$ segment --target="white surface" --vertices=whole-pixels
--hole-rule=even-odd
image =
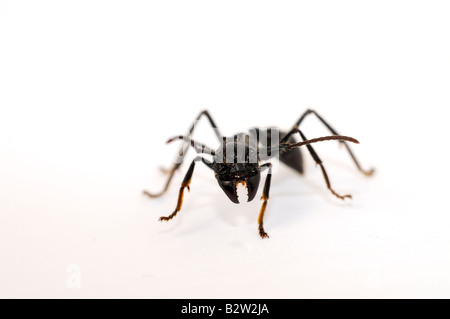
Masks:
[[[449,3],[444,1],[312,2],[182,2],[56,1],[26,2],[0,1],[0,297],[57,297],[240,298],[359,297],[450,297],[450,237],[448,125],[450,95],[450,37]],[[353,194],[353,201],[340,202],[326,190],[320,171],[308,156],[304,178],[282,168],[274,176],[265,224],[270,240],[259,239],[256,222],[261,200],[237,206],[229,201],[219,188],[210,170],[199,165],[179,216],[167,224],[157,222],[159,216],[169,214],[175,207],[178,187],[188,166],[184,165],[166,196],[153,201],[141,195],[142,189],[159,190],[165,182],[157,167],[171,162],[178,146],[163,144],[169,136],[184,133],[200,109],[208,108],[225,134],[230,134],[255,126],[277,125],[288,129],[306,108],[314,108],[342,133],[358,138],[362,144],[352,147],[364,167],[378,169],[374,178],[365,178],[353,166],[345,151],[332,142],[316,145],[336,191]],[[307,119],[303,128],[309,138],[329,134],[313,117]],[[215,146],[214,138],[205,121],[200,126],[195,138]],[[69,284],[79,283],[81,288],[68,288]]]

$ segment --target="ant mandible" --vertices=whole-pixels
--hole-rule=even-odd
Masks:
[[[175,172],[179,169],[189,148],[193,147],[198,154],[209,154],[214,158],[210,161],[201,156],[197,156],[192,162],[180,187],[176,209],[168,216],[159,217],[159,221],[168,221],[175,217],[182,207],[184,190],[189,188],[196,162],[201,161],[215,172],[215,176],[221,188],[232,202],[239,203],[237,192],[237,184],[242,183],[247,189],[248,201],[253,200],[257,192],[261,177],[261,170],[268,169],[268,173],[265,180],[262,196],[263,203],[258,218],[258,228],[261,238],[269,237],[263,227],[263,219],[269,197],[272,171],[272,166],[270,162],[260,165],[260,161],[269,159],[277,153],[281,162],[302,174],[303,170],[302,154],[299,147],[306,146],[315,163],[320,166],[326,185],[332,194],[341,199],[352,198],[350,194],[342,195],[333,190],[323,163],[312,146],[313,143],[331,140],[337,140],[344,145],[358,170],[367,176],[373,175],[374,169],[364,170],[346,142],[359,143],[359,141],[351,137],[339,135],[318,113],[312,110],[308,110],[300,117],[291,130],[286,133],[281,131],[275,131],[279,134],[273,134],[273,129],[265,133],[267,141],[261,141],[262,129],[258,128],[251,129],[249,134],[240,133],[230,137],[223,137],[208,111],[204,110],[197,117],[186,136],[176,136],[169,139],[167,144],[177,140],[184,140],[179,152],[177,160],[170,170],[164,170],[169,175],[164,188],[161,192],[157,193],[144,192],[144,194],[152,198],[158,197],[164,194],[168,189]],[[217,151],[191,139],[196,124],[203,116],[207,118],[221,144]],[[314,114],[317,118],[333,135],[316,138],[308,140],[299,127],[308,114]],[[293,138],[297,132],[303,141],[298,142]]]

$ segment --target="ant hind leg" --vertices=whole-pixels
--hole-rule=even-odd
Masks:
[[[319,121],[333,134],[336,135],[340,135],[333,127],[319,115],[316,111],[308,109],[304,113],[299,119],[294,126],[294,130],[299,128],[301,124],[307,115],[312,114],[314,114]],[[345,141],[340,141],[345,147],[347,150],[354,163],[360,172],[367,176],[371,176],[374,172],[375,170],[372,168],[368,170],[363,169],[360,164],[356,157],[349,146]]]

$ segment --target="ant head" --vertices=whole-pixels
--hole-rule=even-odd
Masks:
[[[219,185],[231,201],[235,203],[239,203],[237,191],[237,184],[243,184],[247,190],[248,201],[253,200],[257,192],[260,181],[260,168],[258,162],[258,158],[257,149],[249,145],[249,136],[245,134],[241,133],[229,138],[223,137],[223,144],[215,151],[213,168]]]
[[[237,192],[237,184],[243,184],[247,190],[248,201],[253,200],[257,192],[260,181],[260,170],[257,164],[252,164],[248,163],[244,164],[235,163],[233,164],[222,164],[216,165],[216,178],[220,187],[232,202],[239,203]]]

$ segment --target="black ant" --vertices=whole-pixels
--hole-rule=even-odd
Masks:
[[[317,142],[332,140],[337,140],[344,145],[359,171],[368,176],[373,175],[373,169],[367,171],[362,168],[346,142],[359,143],[355,138],[340,135],[316,112],[308,109],[299,119],[290,131],[286,133],[277,130],[275,135],[273,130],[266,131],[266,141],[260,137],[264,133],[263,129],[257,128],[251,129],[249,134],[240,133],[228,138],[223,136],[207,110],[203,110],[198,116],[190,128],[187,136],[178,136],[168,139],[167,144],[176,140],[183,140],[184,142],[180,149],[178,159],[171,169],[165,171],[169,176],[164,188],[160,193],[151,193],[144,191],[146,195],[153,198],[160,196],[166,192],[175,173],[180,167],[189,147],[193,147],[198,154],[208,154],[213,156],[212,162],[199,155],[192,161],[181,185],[175,210],[167,217],[160,217],[159,221],[170,221],[180,210],[182,205],[184,189],[190,190],[189,185],[192,177],[196,162],[201,161],[215,172],[215,176],[219,185],[232,202],[239,203],[236,186],[240,183],[247,187],[248,201],[253,200],[256,195],[260,181],[262,170],[269,169],[264,185],[262,196],[263,203],[258,218],[258,224],[259,234],[262,238],[269,237],[263,226],[263,219],[269,195],[272,171],[272,166],[271,162],[260,165],[260,161],[269,159],[278,154],[281,162],[302,174],[303,170],[303,164],[300,146],[306,146],[315,163],[320,166],[326,185],[333,195],[343,200],[352,196],[350,195],[341,195],[334,191],[331,185],[323,163],[311,145]],[[196,123],[202,116],[206,116],[214,130],[221,145],[216,151],[191,139]],[[308,140],[299,128],[305,117],[310,114],[314,114],[333,135]],[[301,136],[302,142],[296,142],[293,135],[297,133]]]

